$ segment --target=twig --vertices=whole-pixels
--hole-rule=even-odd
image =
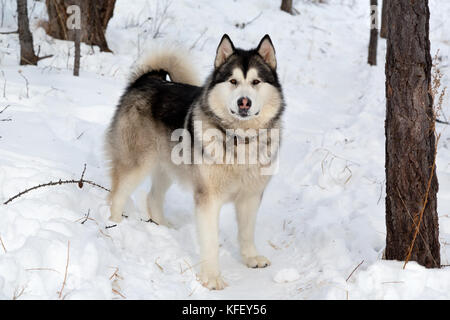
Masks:
[[[59,298],[61,299],[64,288],[66,283],[68,270],[69,261],[70,247],[70,240],[68,240],[67,257],[65,272],[63,283],[60,291],[59,292]]]
[[[436,118],[436,122],[442,124],[450,125],[450,123],[449,122],[437,119]]]
[[[7,252],[7,250],[5,246],[1,237],[0,235],[0,242],[2,246],[4,251],[5,251],[6,254]]]
[[[86,164],[85,164],[82,176],[79,180],[60,180],[56,182],[51,181],[47,183],[38,185],[27,189],[21,192],[10,198],[5,202],[4,201],[4,205],[6,205],[15,199],[23,195],[24,194],[36,189],[49,186],[53,186],[65,184],[76,184],[81,188],[82,188],[84,183],[92,185],[104,190],[110,192],[110,190],[94,182],[89,180],[87,180],[83,179],[86,168]]]
[[[76,138],[77,140],[81,138],[81,137],[84,133],[84,131]]]
[[[3,35],[12,34],[19,33],[19,31],[17,30],[13,31],[0,32],[0,34],[5,34]]]
[[[357,265],[348,277],[347,276],[346,282],[348,282],[348,281],[354,273],[364,262],[364,260],[362,260],[360,264]]]
[[[188,49],[190,50],[194,49],[200,39],[201,39],[208,29],[209,28],[205,28],[203,32],[200,35],[195,41],[191,47]]]
[[[192,270],[195,267],[203,263],[205,261],[201,261],[197,263],[192,266],[184,259],[183,258],[184,262],[188,265],[188,268],[187,268],[183,270],[182,270],[180,274],[182,274],[188,270]]]
[[[436,166],[437,146],[440,138],[440,134],[439,134],[436,139],[434,154],[433,165],[432,163],[431,173],[428,182],[424,200],[423,203],[422,209],[421,209],[419,217],[419,221],[416,227],[412,242],[408,251],[403,268],[404,270],[411,257],[412,251],[414,247],[417,236],[423,219],[423,215],[429,198],[429,193],[431,186],[432,180],[434,176],[435,166]]]
[[[116,267],[114,273],[110,276],[109,280],[112,280],[113,278],[117,278],[122,280],[123,279],[118,273],[119,269],[120,268]]]
[[[0,112],[0,114],[4,112],[4,111],[10,107],[10,105],[6,105]]]
[[[51,54],[49,55],[38,57],[38,61],[49,58],[53,57],[53,55]]]
[[[90,209],[88,209],[88,212],[86,216],[85,215],[85,219],[80,223],[83,224],[89,219]]]
[[[260,12],[256,17],[251,20],[247,22],[244,22],[240,24],[241,23],[236,23],[236,25],[234,25],[238,28],[243,29],[247,26],[249,25],[256,20],[261,16],[263,12]]]
[[[150,218],[147,220],[145,220],[141,218],[141,221],[148,223],[153,223],[157,225],[159,225],[159,224]]]
[[[13,300],[16,300],[23,294],[26,287],[27,286],[23,286],[20,292],[17,292],[18,288],[15,289],[14,293]]]
[[[121,296],[122,298],[126,299],[126,297],[117,290],[113,288],[112,287],[112,292],[116,294]]]

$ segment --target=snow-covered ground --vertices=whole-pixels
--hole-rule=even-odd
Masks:
[[[305,0],[293,1],[300,15],[291,16],[279,10],[279,1],[268,0],[210,1],[172,0],[165,21],[147,20],[164,8],[164,1],[118,1],[107,31],[107,40],[114,53],[100,53],[98,49],[82,45],[81,77],[72,77],[73,43],[49,38],[36,23],[46,17],[44,2],[28,1],[36,50],[40,45],[40,55],[53,54],[53,58],[40,61],[38,66],[18,66],[19,46],[17,34],[0,35],[0,110],[9,105],[0,118],[0,133],[0,202],[29,187],[52,180],[78,179],[86,162],[86,178],[108,187],[109,183],[102,150],[103,135],[126,83],[131,66],[154,42],[172,41],[191,49],[201,76],[205,77],[211,69],[216,47],[223,33],[228,33],[236,45],[248,48],[256,45],[265,33],[270,34],[276,48],[280,75],[287,103],[280,169],[268,187],[258,216],[256,242],[261,252],[272,260],[272,266],[257,271],[242,265],[238,250],[237,229],[232,206],[223,208],[220,225],[220,260],[222,273],[229,285],[224,291],[208,291],[195,280],[200,258],[195,229],[191,195],[176,186],[169,190],[165,208],[172,229],[145,222],[144,196],[150,185],[148,180],[137,190],[127,207],[128,218],[116,228],[106,229],[109,214],[105,191],[85,185],[81,190],[75,184],[45,188],[31,192],[0,208],[0,299],[58,299],[67,269],[67,279],[60,298],[71,299],[397,299],[415,298],[450,299],[450,268],[429,271],[412,262],[403,271],[402,262],[382,261],[385,236],[384,205],[384,119],[385,115],[384,78],[385,40],[379,40],[379,66],[370,68],[366,63],[370,20],[367,1],[331,0],[320,6]],[[450,133],[443,130],[438,152],[439,208],[442,264],[450,264]],[[431,35],[433,55],[439,48],[444,85],[449,85],[450,2],[431,0]],[[16,30],[15,1],[4,2],[0,31]],[[156,41],[151,38],[161,21],[160,37]],[[243,29],[235,26],[255,19]],[[443,111],[448,111],[448,96]]]

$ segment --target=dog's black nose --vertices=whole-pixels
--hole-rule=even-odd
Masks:
[[[240,97],[237,102],[239,109],[239,115],[243,116],[247,116],[248,114],[248,112],[252,104],[251,100],[247,97]]]
[[[252,104],[251,100],[247,97],[240,97],[237,102],[239,109],[248,109],[250,108]]]

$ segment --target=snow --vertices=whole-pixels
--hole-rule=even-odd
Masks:
[[[37,25],[46,15],[44,3],[32,1],[29,8],[35,47],[40,46],[40,55],[54,54],[52,58],[40,61],[38,66],[18,66],[19,44],[15,34],[0,35],[0,110],[9,105],[0,117],[12,121],[0,121],[0,201],[4,202],[13,195],[31,186],[61,179],[79,179],[85,162],[88,166],[84,177],[108,188],[109,182],[103,156],[103,137],[134,62],[151,46],[162,41],[173,42],[191,48],[201,77],[205,78],[212,67],[215,49],[223,33],[228,33],[236,46],[248,48],[256,45],[265,33],[270,34],[277,51],[279,73],[287,103],[279,173],[274,176],[265,194],[256,226],[256,245],[273,263],[268,269],[248,269],[241,261],[237,240],[237,229],[232,206],[223,207],[220,224],[220,261],[222,273],[229,287],[222,291],[210,291],[200,285],[195,276],[200,260],[195,228],[191,195],[176,185],[169,190],[164,208],[171,228],[146,223],[144,199],[151,180],[140,186],[127,206],[129,217],[116,227],[107,229],[109,213],[105,191],[86,185],[81,190],[75,185],[54,186],[33,191],[0,208],[0,299],[58,299],[67,268],[67,277],[61,297],[65,299],[443,299],[450,299],[450,269],[428,270],[411,261],[403,271],[403,263],[382,260],[385,238],[384,207],[384,119],[385,115],[384,78],[385,40],[379,40],[378,67],[369,67],[366,62],[370,20],[368,4],[364,1],[329,0],[327,4],[318,5],[299,0],[293,2],[300,14],[294,17],[280,11],[278,1],[263,0],[209,1],[172,0],[157,40],[151,39],[158,24],[146,18],[164,9],[164,1],[119,1],[105,36],[113,53],[100,53],[97,47],[82,46],[81,77],[72,77],[73,43],[49,38]],[[438,149],[437,170],[440,186],[438,199],[442,264],[450,264],[450,176],[449,131],[439,124],[443,135]],[[443,84],[449,86],[450,2],[430,0],[432,55],[440,48]],[[0,31],[15,30],[15,1],[8,1],[4,4],[5,16],[0,22]],[[261,16],[241,29],[236,24],[250,21],[262,12]],[[444,113],[448,111],[448,95],[444,103]]]
[[[288,269],[283,269],[278,272],[277,273],[274,278],[275,283],[293,282],[299,279],[301,277],[300,276],[297,270],[293,268],[286,268]]]

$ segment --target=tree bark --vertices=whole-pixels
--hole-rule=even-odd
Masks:
[[[27,0],[17,0],[18,25],[18,29],[20,45],[20,65],[37,65],[39,58],[35,55],[33,45],[33,38],[29,28],[29,23],[27,5]]]
[[[434,127],[433,98],[430,92],[432,61],[430,54],[429,27],[430,14],[427,0],[416,1],[406,0],[387,1],[388,22],[389,20],[387,43],[386,70],[386,91],[387,107],[385,128],[386,140],[386,222],[387,232],[385,257],[389,260],[406,260],[409,253],[424,204],[426,203],[418,234],[409,258],[428,268],[440,267],[440,252],[437,201],[438,182],[435,172],[435,163],[436,141]]]
[[[281,6],[280,8],[281,10],[286,12],[290,14],[292,14],[293,13],[292,8],[292,2],[294,1],[290,0],[282,0]]]
[[[387,37],[387,23],[388,25],[387,19],[388,15],[387,14],[387,2],[390,0],[383,0],[382,5],[382,15],[381,22],[380,37],[384,39],[388,38]]]
[[[80,55],[81,57],[80,48],[80,30],[74,30],[75,34],[75,39],[74,43],[75,47],[74,64],[74,71],[73,75],[75,76],[79,76],[80,62]]]
[[[377,23],[378,19],[378,10],[376,9],[378,5],[378,1],[376,0],[370,0],[371,23],[370,32],[370,38],[368,56],[368,64],[372,66],[378,65],[377,64],[377,56],[378,36],[378,27]]]
[[[105,32],[109,21],[112,17],[116,0],[105,0],[101,1],[85,0],[46,0],[47,11],[49,18],[46,27],[47,34],[58,39],[75,41],[75,34],[74,30],[68,30],[66,23],[68,18],[67,7],[73,5],[78,5],[81,10],[81,29],[80,40],[86,44],[99,46],[101,51],[111,52],[108,46],[105,36]]]

